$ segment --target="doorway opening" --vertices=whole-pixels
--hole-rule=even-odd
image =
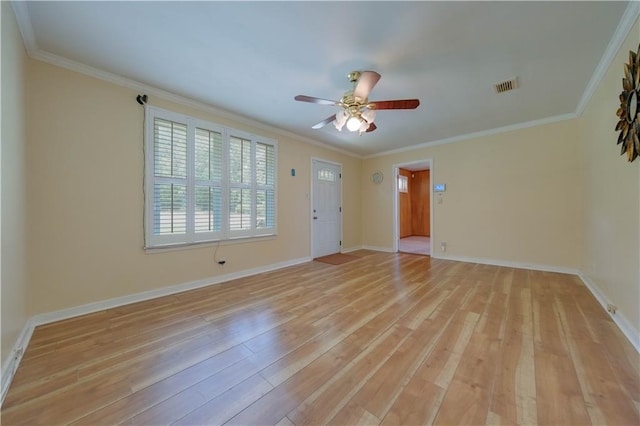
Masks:
[[[433,226],[432,201],[432,186],[431,182],[432,170],[432,160],[426,159],[424,160],[394,165],[394,174],[397,180],[394,186],[394,251],[429,256],[432,252],[432,232]]]

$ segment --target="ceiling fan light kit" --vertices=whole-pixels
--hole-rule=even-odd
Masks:
[[[365,111],[349,113],[347,111],[343,110],[337,113],[334,122],[333,120],[334,125],[339,132],[345,125],[345,123],[348,130],[352,132],[358,131],[361,134],[367,131],[375,119],[375,111],[367,109]]]
[[[355,115],[352,115],[347,121],[346,125],[348,130],[352,132],[356,131],[356,130],[360,129],[362,122],[361,124],[361,119]]]
[[[343,110],[335,114],[335,119],[333,123],[335,127],[338,131],[341,131],[347,121],[349,117],[348,113]]]
[[[349,81],[354,85],[353,89],[345,93],[339,102],[303,95],[298,95],[294,99],[298,101],[327,105],[337,106],[342,109],[336,113],[311,127],[315,129],[319,129],[332,122],[337,130],[341,131],[345,125],[350,132],[358,131],[360,135],[366,132],[374,131],[377,127],[374,123],[376,116],[376,110],[393,109],[416,109],[419,105],[419,99],[380,101],[368,101],[369,94],[380,78],[380,74],[374,71],[354,71],[347,74]]]

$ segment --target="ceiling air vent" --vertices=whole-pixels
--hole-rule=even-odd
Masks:
[[[493,85],[497,93],[503,93],[517,88],[518,87],[517,78],[512,78],[512,79],[499,82]]]

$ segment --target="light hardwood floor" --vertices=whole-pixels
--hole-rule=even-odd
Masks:
[[[640,356],[576,276],[439,260],[422,256],[359,251],[357,260],[337,266],[314,262],[167,297],[113,309],[37,328],[2,408],[2,425],[34,424],[154,424],[358,424],[479,424],[640,425]]]

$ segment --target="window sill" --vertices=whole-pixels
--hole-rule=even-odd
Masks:
[[[148,247],[144,248],[146,254],[151,254],[192,249],[221,246],[257,242],[273,240],[277,238],[277,233],[262,236],[250,237],[240,237],[223,240],[189,243],[174,244],[162,246]]]

